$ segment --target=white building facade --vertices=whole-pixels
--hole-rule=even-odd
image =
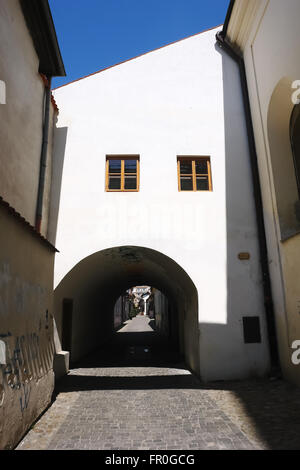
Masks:
[[[187,363],[203,380],[234,379],[266,374],[270,368],[269,349],[263,298],[256,221],[245,121],[238,66],[216,46],[215,36],[220,27],[182,40],[86,77],[54,90],[54,96],[60,110],[57,126],[60,132],[65,131],[66,141],[56,244],[60,252],[55,257],[55,312],[59,338],[56,349],[63,348],[63,301],[72,300],[71,356],[75,359],[92,350],[111,323],[107,318],[116,300],[124,290],[135,285],[151,285],[166,293],[175,315],[181,351]],[[139,183],[135,191],[109,191],[107,168],[111,157],[121,161],[129,159],[138,161],[137,178]],[[199,158],[209,162],[209,183],[201,185],[195,172],[191,174],[191,190],[181,190],[184,184],[178,160],[182,158],[196,166]]]

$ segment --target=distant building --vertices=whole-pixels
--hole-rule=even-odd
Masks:
[[[134,302],[138,308],[139,305],[142,314],[146,315],[147,313],[147,301],[151,295],[151,287],[149,286],[137,286],[133,287],[132,292],[134,298]]]

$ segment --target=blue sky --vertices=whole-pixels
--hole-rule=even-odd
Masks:
[[[65,67],[67,76],[63,78],[53,78],[53,88],[112,65],[169,43],[223,23],[230,0],[49,0],[51,10]]]

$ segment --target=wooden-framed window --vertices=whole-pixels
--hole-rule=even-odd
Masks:
[[[139,191],[139,156],[134,155],[126,156],[122,156],[106,156],[106,183],[105,187],[106,191],[113,192],[124,192]]]
[[[181,156],[177,156],[178,178],[178,187],[179,191],[212,191],[212,183],[211,172],[210,157]]]
[[[290,123],[290,137],[291,143],[294,162],[295,173],[298,191],[299,199],[300,197],[300,133],[300,104],[294,106],[291,116]]]

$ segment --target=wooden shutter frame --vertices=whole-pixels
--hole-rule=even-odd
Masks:
[[[210,156],[177,156],[177,162],[178,184],[178,190],[181,192],[207,192],[212,191],[212,182],[211,167]],[[192,161],[192,174],[193,190],[191,191],[185,191],[181,189],[181,183],[180,162],[183,161]],[[208,189],[206,190],[197,190],[196,175],[196,161],[199,160],[197,161],[204,160],[207,162],[207,168],[208,174],[207,172],[208,180]]]
[[[105,186],[105,192],[139,192],[140,167],[140,155],[106,155]],[[121,160],[120,189],[109,189],[109,160]],[[125,160],[136,160],[137,163],[135,177],[136,175],[136,189],[124,189],[125,183]]]

